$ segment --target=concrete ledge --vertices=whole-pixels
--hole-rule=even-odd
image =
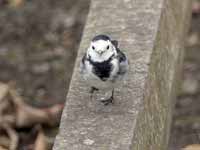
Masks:
[[[191,1],[187,0],[96,0],[92,0],[88,18],[83,35],[76,62],[68,94],[65,108],[61,120],[60,131],[56,139],[53,150],[162,150],[166,149],[169,134],[169,130],[171,119],[171,113],[173,106],[173,102],[176,92],[176,86],[180,69],[182,64],[184,39],[188,26],[190,15],[190,5]],[[100,33],[110,34],[112,38],[119,40],[120,48],[128,55],[130,62],[130,69],[128,77],[121,88],[117,90],[115,97],[115,104],[112,106],[103,106],[95,100],[91,101],[89,97],[89,89],[82,80],[79,73],[79,65],[81,57],[86,50],[92,37]]]

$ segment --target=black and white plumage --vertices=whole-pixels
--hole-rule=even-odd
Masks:
[[[95,90],[112,90],[112,96],[107,100],[103,100],[102,102],[106,105],[110,103],[112,103],[113,100],[114,88],[117,87],[120,82],[125,76],[128,70],[128,61],[126,56],[123,52],[122,53],[118,47],[118,42],[114,40],[112,40],[106,35],[98,35],[93,38],[87,51],[83,57],[80,65],[81,73],[84,79],[88,84],[91,88],[91,93],[92,95]]]

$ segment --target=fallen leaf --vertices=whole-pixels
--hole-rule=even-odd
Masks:
[[[25,127],[27,128],[31,128],[36,126],[37,125],[45,125],[52,126],[57,125],[57,121],[58,123],[64,105],[62,104],[58,104],[48,108],[36,108],[24,102],[23,97],[19,95],[19,94],[15,88],[15,84],[13,83],[5,84],[0,82],[0,130],[2,130],[5,135],[0,135],[0,146],[4,146],[5,148],[9,148],[9,150],[17,150],[19,138],[18,136],[19,136],[15,129],[20,129]],[[36,141],[32,143],[33,145],[34,150],[46,150],[47,148],[47,140],[41,128],[38,132],[36,135],[37,135]]]
[[[0,83],[0,101],[7,95],[9,87],[7,87],[9,86],[3,83]]]
[[[19,138],[17,133],[16,133],[15,129],[11,128],[9,125],[5,125],[3,126],[8,135],[10,139],[9,150],[17,150]]]
[[[0,150],[9,150],[5,148],[4,148],[0,146]]]
[[[11,8],[12,7],[16,8],[22,6],[22,5],[24,2],[24,0],[9,0],[9,4]]]
[[[34,150],[47,150],[48,145],[47,147],[47,141],[43,131],[41,130],[40,130],[36,139],[35,144]]]
[[[6,135],[2,134],[1,133],[0,140],[0,147],[1,147],[8,148],[10,144],[9,140],[10,142],[10,140]],[[1,148],[0,149],[1,150]]]
[[[191,144],[193,145],[189,145],[182,149],[183,150],[200,150],[200,144]]]

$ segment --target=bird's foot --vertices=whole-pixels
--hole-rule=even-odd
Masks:
[[[93,94],[94,92],[100,90],[94,87],[91,87],[90,92],[90,97],[92,100]]]
[[[113,101],[114,99],[112,95],[110,98],[105,100],[101,100],[101,101],[105,106],[111,104],[113,104]]]
[[[94,87],[91,87],[90,92],[91,94],[95,92],[93,91],[97,91],[100,90]]]

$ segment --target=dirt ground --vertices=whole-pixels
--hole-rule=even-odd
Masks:
[[[193,9],[192,7],[193,12],[192,17],[191,24],[187,39],[185,51],[185,56],[183,70],[183,77],[181,91],[177,98],[177,102],[175,108],[172,127],[171,131],[170,144],[170,150],[179,150],[187,145],[194,144],[200,144],[200,1],[196,0],[193,3]],[[200,150],[200,146],[199,148],[196,150]]]
[[[0,82],[7,83],[11,81],[16,82],[17,91],[23,98],[25,102],[33,106],[42,108],[64,103],[72,71],[83,28],[89,8],[89,0],[64,0],[60,1],[50,0],[0,0]],[[19,150],[28,150],[30,146],[31,140],[35,137],[34,128],[29,129],[18,129],[20,139]],[[53,128],[49,129],[44,127],[48,134],[50,140],[52,145],[52,140],[57,132],[57,128]]]
[[[61,1],[49,0],[0,0],[0,82],[8,83],[8,82],[12,81],[16,82],[17,87],[17,91],[24,99],[27,103],[40,108],[64,103],[73,67],[83,28],[88,11],[89,5],[89,0],[65,0]],[[173,119],[170,141],[170,150],[178,150],[187,145],[200,143],[200,58],[200,13],[193,13],[190,32],[187,39],[186,51],[186,55],[184,63],[183,82],[180,95],[178,97]],[[31,136],[35,137],[33,129],[17,129],[20,136],[20,145],[19,150],[27,150],[27,147],[30,143]],[[57,132],[57,128],[44,128],[51,142]]]
[[[14,6],[14,2],[20,0],[8,0],[6,5],[6,0],[0,0],[0,43],[0,68],[1,72],[0,77],[0,81],[7,82],[14,79],[19,87],[20,93],[27,98],[30,103],[39,106],[50,105],[55,103],[64,102],[74,62],[82,31],[89,5],[89,0],[65,0],[61,1],[47,0],[21,0],[22,4]]]

